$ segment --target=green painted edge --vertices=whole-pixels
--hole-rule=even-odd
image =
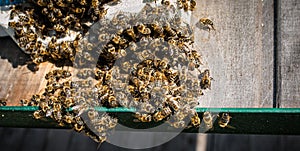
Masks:
[[[300,108],[196,108],[195,110],[198,112],[203,112],[207,111],[214,112],[220,112],[239,113],[300,113]],[[34,106],[1,106],[0,109],[2,111],[34,111],[38,110],[38,107]],[[133,112],[137,111],[133,108],[120,108],[122,107],[116,108],[110,108],[100,107],[96,107],[95,110],[105,112]],[[69,109],[70,112],[73,109]]]

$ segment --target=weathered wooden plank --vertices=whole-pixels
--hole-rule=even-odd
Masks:
[[[19,105],[19,100],[26,98],[30,98],[30,96],[39,92],[45,85],[45,80],[43,80],[45,75],[53,66],[52,64],[48,63],[43,63],[39,66],[39,70],[36,72],[31,72],[30,67],[26,65],[30,59],[28,55],[24,54],[18,47],[11,38],[7,37],[2,37],[0,40],[0,47],[1,45],[0,54],[1,57],[0,62],[0,78],[1,76],[0,85],[0,98],[5,98],[8,100],[7,105]]]
[[[277,107],[300,107],[300,71],[299,73],[300,65],[300,38],[299,40],[300,34],[300,1],[296,0],[290,0],[288,1],[280,0],[278,6],[278,41],[279,39],[278,46],[278,78],[277,76],[278,86],[277,90],[278,96],[277,95],[278,103]]]
[[[206,92],[204,97],[201,100],[201,106],[210,107],[272,107],[273,89],[273,0],[260,1],[254,0],[243,0],[235,1],[227,0],[223,1],[213,0],[199,0],[197,3],[197,9],[193,14],[193,24],[196,24],[201,17],[209,17],[214,23],[216,31],[209,31],[201,29],[197,25],[195,38],[199,50],[211,70],[211,74],[214,79],[212,82],[212,90]]]

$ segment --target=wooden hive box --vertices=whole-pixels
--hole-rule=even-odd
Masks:
[[[202,114],[208,108],[213,112],[229,112],[232,116],[232,125],[236,129],[227,129],[219,128],[215,122],[215,129],[208,132],[223,133],[286,134],[300,134],[299,123],[300,125],[300,74],[299,70],[300,62],[300,48],[299,41],[300,33],[299,29],[300,23],[300,6],[297,0],[287,2],[267,0],[261,1],[254,0],[248,1],[230,1],[205,0],[201,1],[197,1],[197,10],[191,14],[194,18],[209,17],[213,20],[217,30],[210,32],[196,28],[196,41],[198,42],[199,50],[208,64],[214,79],[212,83],[212,90],[205,92],[205,96],[201,98],[200,107],[197,111]],[[8,99],[7,107],[0,107],[0,126],[25,127],[48,127],[46,128],[59,127],[52,121],[35,121],[30,115],[38,108],[32,107],[19,107],[19,100],[27,98],[41,90],[45,84],[44,77],[46,73],[55,67],[49,63],[41,63],[39,71],[35,72],[30,71],[30,67],[26,66],[26,63],[29,59],[9,37],[2,37],[0,41],[1,48],[0,57],[0,97]],[[197,129],[190,129],[186,132],[198,132]],[[194,19],[192,24],[196,24],[198,20]],[[123,114],[122,110],[113,111]],[[128,123],[134,127],[134,123]]]

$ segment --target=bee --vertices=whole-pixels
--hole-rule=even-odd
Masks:
[[[109,119],[108,124],[108,128],[111,129],[117,126],[118,121],[117,118],[114,118],[108,117]]]
[[[214,128],[213,127],[213,117],[211,113],[207,111],[203,113],[203,121],[205,124],[207,130]]]
[[[175,37],[177,34],[176,30],[172,29],[169,23],[167,23],[163,26],[164,30],[164,31],[168,37]]]
[[[42,6],[47,6],[47,1],[43,0],[37,0],[36,4],[37,2],[37,5]]]
[[[152,27],[154,32],[155,32],[155,35],[156,33],[158,37],[163,37],[163,30],[164,30],[162,26],[156,21],[152,23],[151,26]]]
[[[19,42],[19,46],[23,48],[23,46],[24,48],[26,44],[30,42],[28,37],[26,36],[22,36],[24,37],[20,37],[18,40]]]
[[[72,8],[71,11],[77,14],[81,14],[81,18],[82,18],[85,12],[85,8]]]
[[[38,110],[33,113],[33,117],[36,119],[40,119],[45,116],[42,110]]]
[[[199,21],[200,23],[207,27],[208,27],[209,31],[212,29],[213,30],[215,30],[215,28],[213,23],[214,22],[207,18],[201,18]]]
[[[106,41],[108,36],[110,36],[106,33],[101,33],[103,34],[99,34],[98,39],[100,42],[105,42]]]
[[[64,16],[63,15],[60,9],[56,8],[53,8],[53,12],[55,13],[56,17],[60,18]]]
[[[88,113],[87,113],[90,120],[92,121],[98,117],[99,115],[97,111],[88,111]]]
[[[203,89],[208,89],[206,88],[210,89],[211,87],[211,79],[213,78],[210,77],[210,73],[208,69],[206,69],[203,74],[204,74],[200,82],[200,87]]]
[[[16,7],[14,4],[11,8],[11,11],[9,19],[11,20],[15,18],[14,17],[18,15],[19,11],[20,10],[16,9]]]
[[[191,118],[191,122],[192,126],[197,127],[199,127],[201,123],[201,122],[200,118],[199,118],[197,113],[195,112],[193,116]]]
[[[36,56],[38,57],[34,57],[32,61],[34,64],[38,65],[43,62],[44,62],[44,60],[42,56]]]
[[[60,112],[62,109],[61,103],[53,103],[53,111],[55,111]]]
[[[91,3],[91,7],[93,8],[97,8],[99,5],[99,0],[92,0]]]
[[[120,58],[121,57],[125,57],[127,54],[126,50],[124,49],[119,49]]]
[[[160,111],[156,112],[153,116],[154,121],[157,122],[162,120],[171,114],[172,112],[170,108],[171,107],[165,107]]]
[[[0,101],[0,106],[6,106],[7,105],[6,101],[7,103],[7,99],[3,98],[1,98]]]
[[[190,3],[190,10],[193,11],[195,10],[196,5],[196,1],[195,0],[191,0]]]
[[[60,123],[63,117],[60,111],[53,111],[52,115],[53,113],[53,118],[57,121],[59,121],[60,125],[63,123]]]
[[[62,1],[64,0],[57,0],[56,3],[57,6],[62,7],[67,7],[69,5],[67,5]]]
[[[171,97],[167,99],[168,104],[172,107],[173,110],[178,111],[180,107],[178,101],[180,98],[178,97]]]
[[[168,0],[162,0],[161,3],[162,5],[169,6],[170,5],[170,1]]]
[[[117,101],[115,97],[116,96],[109,96],[108,98],[108,102],[111,107],[118,107],[119,106]]]
[[[61,76],[63,78],[67,78],[72,76],[71,72],[66,70],[62,70],[61,73],[62,71]]]
[[[98,68],[96,68],[94,72],[95,76],[96,79],[102,81],[101,79],[103,79],[104,74],[105,76],[105,71],[103,71]]]
[[[231,117],[232,118],[229,114],[230,113],[222,113],[221,117],[220,117],[218,122],[219,126],[223,128],[227,127],[230,128],[235,129],[235,127],[233,127],[229,125],[228,125],[230,121]]]
[[[74,126],[74,130],[77,132],[81,132],[84,128],[84,126],[77,123],[75,123]]]
[[[168,65],[169,62],[167,58],[163,58],[158,64],[158,68],[163,71],[164,70],[166,69],[167,71],[170,67],[169,63]]]
[[[125,31],[125,35],[129,36],[135,43],[136,41],[136,35],[133,28],[130,28]],[[143,26],[139,27],[142,28],[142,27]]]
[[[60,24],[56,24],[55,26],[54,24],[54,30],[58,32],[65,32],[65,30],[66,30],[64,26]]]
[[[73,115],[69,114],[67,114],[63,116],[63,121],[69,124],[74,123],[74,119]]]
[[[183,4],[182,0],[177,0],[177,6],[180,10],[181,9],[183,8]]]
[[[138,120],[138,121],[143,122],[151,122],[152,120],[152,119],[151,115],[147,114],[136,113],[135,116]]]
[[[187,0],[182,3],[183,4],[183,8],[185,12],[189,10],[189,4]]]
[[[21,28],[22,27],[20,23],[18,22],[13,21],[8,23],[9,27],[14,28]]]
[[[65,108],[68,108],[74,105],[75,103],[74,99],[69,97],[68,98],[67,97],[63,103]]]
[[[40,103],[39,101],[39,106],[44,113],[46,113],[49,109],[50,111],[50,108],[47,102],[41,101]]]
[[[87,4],[86,0],[78,0],[79,4],[85,6]]]
[[[133,51],[134,53],[136,51],[138,46],[137,45],[135,42],[129,42],[128,47],[129,45],[129,50]]]
[[[169,124],[175,128],[185,128],[186,126],[186,125],[185,121],[177,121],[173,123],[171,123]]]
[[[141,108],[141,110],[146,112],[147,113],[154,113],[155,111],[154,105],[153,107],[151,104],[147,103],[142,103]]]
[[[20,104],[23,106],[30,106],[30,101],[27,99],[22,99],[21,101],[20,99]]]
[[[201,66],[199,65],[203,65],[202,61],[201,56],[196,50],[192,50],[192,52],[191,52],[193,56],[195,64],[195,67],[198,68]]]

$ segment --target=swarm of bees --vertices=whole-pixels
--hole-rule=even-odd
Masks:
[[[103,19],[107,12],[105,5],[113,5],[119,1],[117,0],[93,0],[89,1],[83,0],[65,0],[31,0],[26,7],[21,6],[13,6],[11,12],[9,25],[14,31],[16,40],[21,48],[28,54],[30,54],[33,64],[38,65],[43,62],[48,61],[62,61],[66,60],[70,62],[74,61],[76,51],[77,51],[78,42],[81,38],[83,34],[87,32],[91,24]]]
[[[73,64],[74,71],[59,69],[51,71],[44,76],[48,83],[42,93],[34,95],[29,100],[25,99],[21,100],[22,106],[39,106],[40,109],[34,112],[33,116],[37,119],[48,117],[52,118],[61,125],[71,125],[76,132],[83,132],[99,143],[105,141],[110,132],[117,124],[118,118],[110,113],[100,113],[93,108],[101,106],[108,108],[124,107],[128,108],[133,107],[137,109],[133,116],[136,122],[152,122],[167,121],[171,126],[178,128],[201,127],[201,118],[194,109],[199,103],[199,99],[204,90],[211,88],[211,78],[209,69],[201,70],[202,60],[200,53],[194,48],[194,40],[193,29],[189,24],[182,21],[178,12],[174,11],[170,1],[162,0],[162,6],[153,6],[148,3],[138,14],[119,12],[111,19],[105,19],[106,10],[104,5],[117,0],[111,0],[100,1],[96,0],[88,1],[82,0],[74,1],[47,1],[39,0],[31,2],[38,8],[24,10],[29,15],[22,15],[16,8],[11,12],[19,17],[19,22],[10,22],[10,26],[15,29],[16,34],[20,47],[24,48],[32,57],[33,63],[38,65],[42,62],[52,60],[56,61],[69,59]],[[208,112],[203,114],[203,120],[207,128],[211,130],[213,117]],[[188,1],[181,0],[177,2],[188,6],[183,6],[184,10],[193,10],[196,4],[194,0]],[[73,41],[60,40],[71,30],[80,31],[75,37]],[[219,124],[222,128],[228,126],[229,118],[223,115]],[[40,35],[48,35],[43,37],[50,40],[46,46],[40,39]],[[87,22],[94,22],[93,26],[87,31]],[[44,15],[44,19],[36,18],[40,11]]]
[[[196,7],[197,3],[196,4],[196,0],[177,0],[176,3],[176,5],[178,9],[182,9],[186,12],[189,11],[194,11]],[[167,6],[171,6],[172,4],[171,0],[160,0],[160,3],[163,5]],[[155,3],[159,3],[159,0],[154,0]]]

